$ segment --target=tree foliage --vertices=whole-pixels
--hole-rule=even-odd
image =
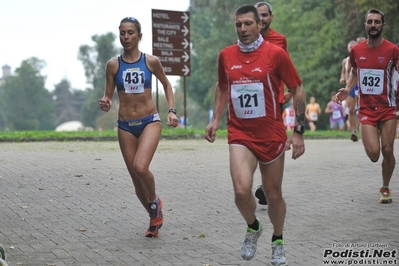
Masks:
[[[302,0],[285,1],[281,1],[273,7],[274,20],[272,24],[272,27],[286,36],[288,44],[288,51],[292,60],[294,63],[301,78],[308,97],[313,96],[319,101],[322,106],[325,106],[329,100],[331,91],[336,91],[340,88],[338,83],[340,75],[342,59],[347,56],[346,45],[346,41],[342,40],[342,30],[345,28],[341,26],[342,15],[338,10],[337,6],[334,1]],[[321,119],[326,119],[326,115],[322,115]]]
[[[82,91],[76,90],[74,91],[71,89],[69,81],[63,78],[59,84],[55,85],[55,89],[52,93],[56,111],[56,115],[55,124],[58,125],[65,122],[74,120],[81,121],[81,115],[84,104],[87,98],[87,91]]]
[[[45,77],[41,76],[40,72],[46,64],[41,60],[35,57],[22,61],[20,68],[16,68],[15,75],[7,77],[1,87],[0,112],[6,128],[13,130],[49,130],[54,129],[54,104],[48,91],[44,88],[45,81]]]
[[[87,83],[92,85],[92,88],[88,89],[88,98],[83,108],[82,119],[82,123],[86,126],[97,127],[96,122],[97,120],[103,113],[99,111],[98,102],[103,95],[105,84],[105,69],[107,61],[118,54],[121,51],[115,47],[114,42],[116,38],[113,33],[110,32],[103,35],[96,35],[92,36],[92,40],[95,46],[83,45],[79,47],[78,59],[82,62],[85,72]]]
[[[383,35],[384,37],[394,43],[399,43],[399,1],[395,0],[354,0],[360,8],[362,15],[362,22],[364,22],[364,16],[369,9],[374,8],[380,9],[385,15],[385,23],[387,24],[384,30]]]
[[[233,15],[235,8],[247,2],[240,0],[225,1],[217,0],[191,0],[190,15],[191,22],[190,26],[191,32],[192,50],[191,67],[194,72],[186,84],[189,89],[188,94],[196,103],[206,110],[213,107],[213,92],[217,79],[217,60],[219,52],[225,47],[234,43],[237,39],[234,28],[233,19]]]

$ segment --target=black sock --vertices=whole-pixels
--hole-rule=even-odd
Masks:
[[[277,236],[273,234],[272,238],[272,242],[273,242],[280,239],[281,240],[283,240],[283,235]]]
[[[259,223],[257,219],[255,217],[255,221],[251,224],[248,224],[248,227],[256,231],[260,230],[259,229]]]

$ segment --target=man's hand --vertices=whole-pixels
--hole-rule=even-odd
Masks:
[[[292,159],[296,159],[303,155],[305,151],[305,147],[304,142],[303,135],[300,134],[294,131],[291,136],[287,141],[287,145],[286,150],[292,149]],[[292,144],[292,148],[291,146]]]
[[[218,130],[219,124],[220,123],[215,120],[212,120],[208,125],[205,130],[206,132],[206,138],[209,142],[213,143],[215,141],[216,137],[216,131]]]
[[[336,103],[341,104],[342,104],[342,100],[343,101],[348,97],[349,93],[345,88],[340,88],[342,89],[339,89],[337,94],[335,95],[333,99]]]

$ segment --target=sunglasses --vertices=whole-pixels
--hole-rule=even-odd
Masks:
[[[121,22],[125,21],[138,22],[138,20],[136,18],[132,17],[126,17],[122,19]]]

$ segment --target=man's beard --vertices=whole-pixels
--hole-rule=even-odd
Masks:
[[[261,30],[265,30],[269,28],[270,25],[266,24],[262,24],[262,26]]]
[[[368,32],[369,37],[372,39],[376,39],[380,37],[382,33],[382,29],[380,30],[374,29],[370,29]],[[377,33],[373,34],[369,33],[372,31],[377,31]]]

